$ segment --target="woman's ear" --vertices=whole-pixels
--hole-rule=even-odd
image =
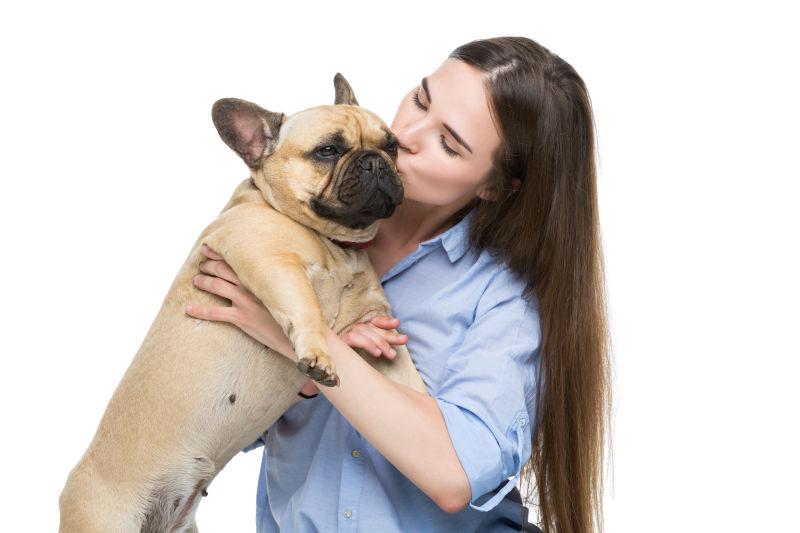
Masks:
[[[497,194],[490,186],[486,186],[475,193],[480,198],[487,201],[497,201]],[[512,190],[509,195],[514,193],[518,191],[521,184],[521,180],[514,178],[511,183]]]
[[[497,196],[495,191],[488,187],[481,189],[477,191],[476,195],[480,198],[487,201],[496,201]]]

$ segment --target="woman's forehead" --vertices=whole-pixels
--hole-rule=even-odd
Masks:
[[[484,86],[485,73],[475,67],[460,60],[450,58],[431,74],[425,77],[430,106],[435,109],[441,121],[456,131],[473,148],[473,153],[491,151],[499,140],[489,107],[489,96]]]

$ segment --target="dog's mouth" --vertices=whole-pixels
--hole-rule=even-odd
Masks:
[[[338,178],[329,182],[337,184],[327,198],[321,195],[311,200],[310,206],[317,215],[353,230],[361,230],[368,227],[379,219],[387,218],[393,214],[395,207],[403,201],[403,184],[392,168],[379,153],[369,150],[347,162]]]
[[[393,214],[394,210],[402,201],[403,195],[402,186],[391,185],[388,195],[384,190],[384,186],[379,186],[379,189],[370,194],[365,201],[344,206],[332,205],[322,198],[312,198],[310,204],[311,209],[319,216],[352,230],[361,230],[368,227],[380,219],[387,218]]]

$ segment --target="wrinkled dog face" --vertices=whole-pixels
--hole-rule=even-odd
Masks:
[[[336,93],[335,104],[314,107],[289,116],[269,111],[247,101],[229,98],[217,101],[212,108],[212,118],[222,139],[239,155],[251,169],[251,175],[267,201],[277,210],[333,239],[355,242],[368,241],[376,235],[378,220],[390,216],[403,199],[403,188],[396,171],[397,141],[387,126],[376,114],[359,106],[347,81],[338,72],[334,78]]]

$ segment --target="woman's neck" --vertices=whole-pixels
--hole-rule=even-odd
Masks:
[[[382,248],[388,247],[394,249],[414,248],[420,243],[428,240],[444,232],[450,227],[449,220],[464,205],[449,205],[441,206],[426,204],[406,199],[395,210],[391,217],[382,221],[376,236],[375,244]]]

